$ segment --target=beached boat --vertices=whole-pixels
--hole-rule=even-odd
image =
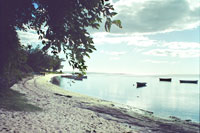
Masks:
[[[180,80],[180,83],[188,83],[197,84],[198,82],[198,80]]]
[[[88,76],[83,76],[74,74],[72,75],[61,75],[61,77],[72,79],[77,80],[83,80],[83,78],[86,79],[87,77]]]
[[[87,76],[85,75],[80,77],[83,77],[81,78],[87,79]]]
[[[171,82],[173,80],[170,78],[159,78],[160,81]]]
[[[75,76],[73,75],[61,75],[61,77],[68,78],[75,78]]]
[[[136,86],[137,88],[146,86],[147,83],[143,82],[136,82]]]
[[[72,73],[72,75],[76,75],[75,76],[83,79],[87,79],[87,76],[86,75],[82,75],[81,73],[74,72],[76,73]]]

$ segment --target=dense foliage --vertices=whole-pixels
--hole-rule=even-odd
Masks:
[[[19,40],[16,30],[22,30],[26,31],[27,28],[36,30],[43,45],[43,51],[47,51],[49,48],[55,55],[59,53],[62,49],[66,55],[66,58],[71,66],[78,69],[84,73],[87,68],[84,57],[86,56],[89,57],[89,53],[93,52],[95,49],[93,40],[89,33],[87,32],[87,28],[90,27],[98,29],[103,18],[106,18],[105,27],[106,31],[110,31],[111,24],[115,24],[121,28],[121,22],[118,20],[112,20],[110,19],[118,13],[113,12],[114,10],[113,6],[109,2],[102,0],[56,0],[58,1],[50,0],[0,0],[0,17],[1,21],[0,26],[0,63],[1,61],[0,70],[0,74],[4,76],[8,74],[13,74],[17,71],[20,71],[24,65],[25,62],[24,57],[24,52],[21,51],[22,47]]]
[[[64,67],[61,64],[62,61],[64,61],[64,59],[60,59],[57,55],[50,55],[45,52],[44,52],[40,49],[38,47],[34,49],[30,49],[26,51],[27,53],[27,65],[31,67],[34,72],[39,72],[44,71],[42,72],[49,71],[55,71]]]
[[[8,87],[28,74],[34,73],[34,72],[38,73],[43,72],[49,72],[53,71],[54,72],[58,70],[63,68],[63,65],[61,65],[62,61],[64,61],[64,59],[60,59],[57,55],[50,55],[40,49],[39,48],[39,47],[34,48],[34,49],[29,46],[28,47],[22,46],[20,46],[20,50],[17,53],[19,54],[14,54],[18,56],[16,57],[13,56],[12,59],[5,60],[7,61],[12,60],[12,62],[7,63],[6,67],[4,67],[4,76],[0,75],[0,83],[1,87],[0,88],[4,87]],[[17,59],[16,61],[14,60]]]

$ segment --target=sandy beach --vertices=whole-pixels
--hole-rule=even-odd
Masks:
[[[57,76],[54,74],[50,74],[45,76],[37,76],[25,78],[21,81],[11,87],[12,90],[20,92],[28,100],[27,103],[32,106],[32,110],[23,109],[19,111],[13,110],[8,110],[4,108],[0,108],[0,133],[149,133],[153,132],[158,133],[199,133],[200,124],[194,122],[186,121],[181,120],[175,117],[168,119],[163,119],[155,116],[150,112],[139,109],[126,106],[98,99],[75,93],[67,91],[51,83],[50,81],[52,77]]]

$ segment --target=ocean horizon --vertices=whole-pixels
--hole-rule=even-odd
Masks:
[[[183,73],[185,74],[176,73],[172,74],[168,73],[169,74],[165,73],[161,74],[157,73],[151,74],[153,73],[146,74],[142,73],[138,74],[129,72],[131,73],[126,72],[128,73],[124,72],[118,72],[120,73],[116,72],[86,72],[86,76],[88,74],[111,74],[116,75],[114,74],[119,75],[123,75],[138,76],[199,76],[199,80],[200,78],[200,73]],[[64,74],[74,73],[78,72],[79,74],[79,71],[63,71]]]

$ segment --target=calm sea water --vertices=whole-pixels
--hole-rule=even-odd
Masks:
[[[198,81],[198,84],[180,84],[179,81],[181,79],[190,80],[199,80],[199,76],[190,75],[180,76],[137,76],[114,74],[87,74],[88,78],[81,81],[76,81],[73,84],[70,79],[65,78],[61,78],[60,86],[65,89],[71,91],[76,92],[90,96],[102,99],[124,104],[154,112],[154,114],[163,117],[175,116],[180,118],[184,120],[186,119],[190,119],[193,121],[199,122],[199,111],[200,86]],[[158,77],[171,77],[173,82],[160,82]],[[136,82],[147,82],[147,86],[140,88],[136,88]]]

